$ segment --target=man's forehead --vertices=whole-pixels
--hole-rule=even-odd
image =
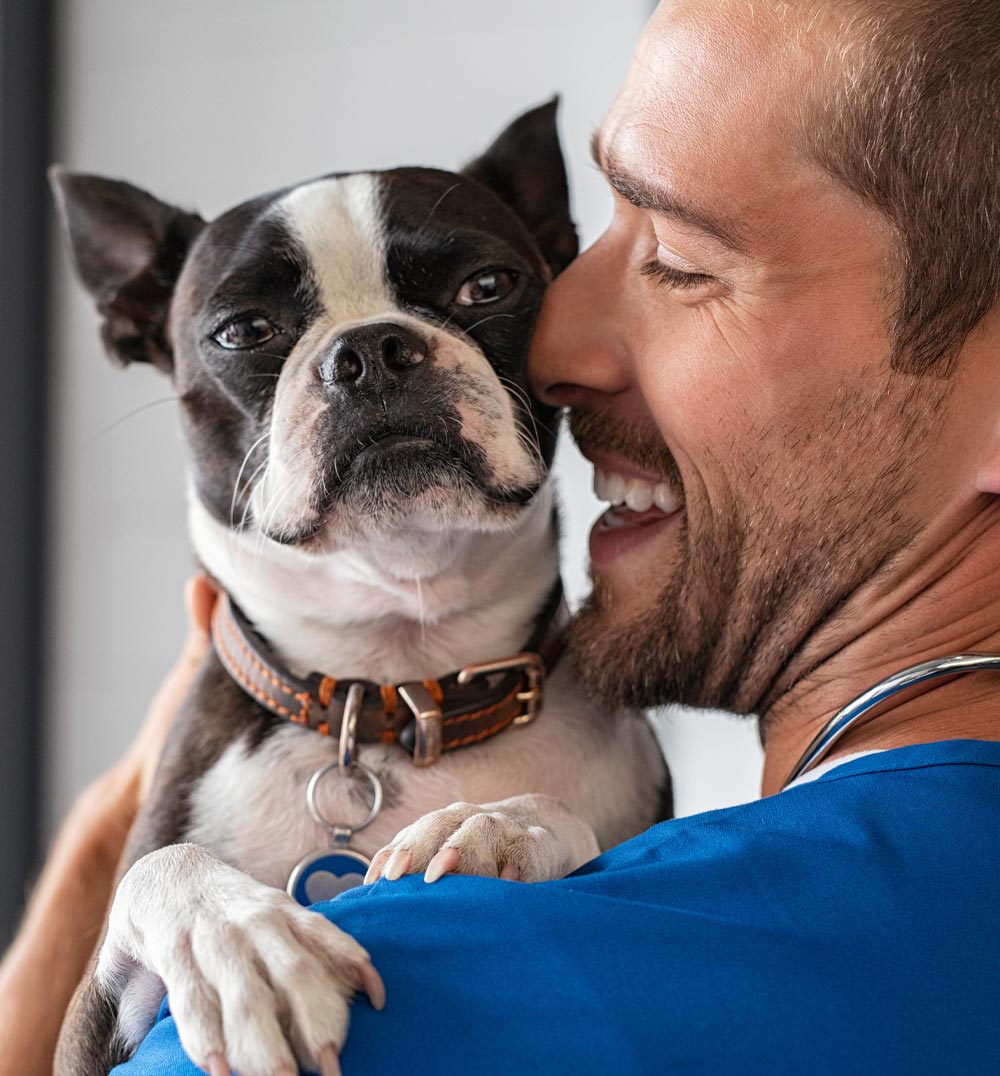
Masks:
[[[761,13],[761,5],[723,0],[667,0],[661,4],[642,35],[622,89],[603,124],[598,139],[603,153],[626,169],[657,177],[680,197],[695,197],[709,211],[753,218],[773,206],[774,193],[799,185],[809,166],[802,151],[801,120],[806,111],[807,80],[816,81],[814,53],[808,34],[814,32],[770,3],[770,18]]]

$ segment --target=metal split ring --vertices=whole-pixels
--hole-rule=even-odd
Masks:
[[[324,828],[338,836],[349,836],[362,830],[372,823],[381,810],[383,799],[383,791],[382,784],[378,776],[371,768],[360,762],[353,762],[351,766],[351,775],[362,774],[372,786],[373,802],[368,814],[359,824],[351,826],[336,822],[332,822],[323,815],[318,806],[316,795],[319,784],[325,775],[334,770],[344,775],[344,770],[339,760],[325,765],[314,773],[310,779],[307,789],[307,803],[311,816]]]

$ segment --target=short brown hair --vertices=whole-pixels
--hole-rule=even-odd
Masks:
[[[947,373],[967,336],[1000,299],[1000,5],[993,0],[851,0],[843,37],[835,54],[837,91],[813,115],[807,137],[813,155],[827,171],[885,214],[898,233],[901,263],[894,300],[895,368],[908,371]]]

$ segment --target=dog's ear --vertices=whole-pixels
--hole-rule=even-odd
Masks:
[[[516,119],[501,133],[487,150],[463,169],[463,174],[473,177],[491,188],[521,217],[531,231],[554,275],[566,267],[578,253],[578,237],[570,215],[568,183],[556,126],[557,96],[548,102],[525,113]]]
[[[169,373],[174,366],[166,329],[167,316],[174,287],[190,246],[205,223],[197,214],[189,213],[162,202],[142,190],[124,182],[88,175],[70,173],[56,165],[48,172],[79,277],[94,300],[102,319],[101,335],[110,358],[124,365],[135,361],[148,362]]]

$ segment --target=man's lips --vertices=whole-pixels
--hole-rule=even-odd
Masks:
[[[592,566],[598,568],[606,566],[621,556],[642,545],[673,527],[684,514],[681,508],[668,515],[655,508],[644,512],[634,512],[626,508],[611,507],[597,519],[590,532],[589,549]]]
[[[638,478],[654,483],[662,482],[662,478],[651,472],[641,470],[634,464],[620,456],[599,451],[586,446],[578,446],[580,452],[594,467],[607,473],[617,473],[629,478]]]

